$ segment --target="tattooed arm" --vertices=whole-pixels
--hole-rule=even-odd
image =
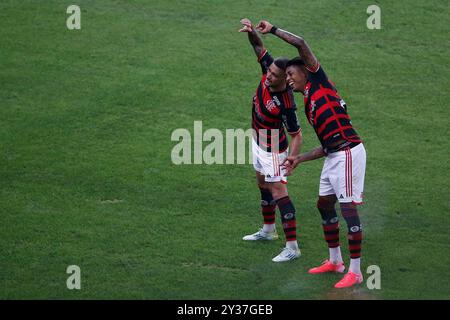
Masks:
[[[241,32],[247,32],[249,41],[253,47],[254,51],[259,59],[261,55],[265,50],[263,43],[260,37],[257,33],[255,29],[254,29],[250,20],[246,18],[240,20],[240,23],[244,26],[238,31]]]
[[[317,68],[318,63],[317,59],[310,48],[306,41],[301,37],[284,30],[276,28],[274,34],[288,43],[292,45],[297,48],[300,56],[304,61],[309,70],[313,70]],[[265,34],[271,32],[273,25],[267,21],[262,20],[256,27],[261,33]]]

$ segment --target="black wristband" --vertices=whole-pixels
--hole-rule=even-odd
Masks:
[[[276,26],[272,26],[271,31],[270,29],[270,33],[275,34],[275,33],[278,28]]]

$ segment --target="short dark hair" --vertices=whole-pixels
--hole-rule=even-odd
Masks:
[[[289,59],[285,57],[279,57],[274,60],[274,63],[276,66],[284,71],[286,70]]]
[[[286,67],[286,68],[290,66],[294,66],[299,67],[305,66],[305,64],[304,60],[300,57],[295,57],[287,62]]]

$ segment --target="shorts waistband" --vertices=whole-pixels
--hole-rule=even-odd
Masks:
[[[325,150],[327,154],[334,153],[351,149],[361,144],[361,142],[353,142],[347,141],[337,146],[330,149],[326,148],[326,150]]]

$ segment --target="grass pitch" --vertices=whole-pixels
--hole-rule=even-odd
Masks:
[[[449,86],[449,9],[447,1],[375,1],[381,7],[381,30],[366,29],[367,9],[371,1],[143,1],[77,1],[81,9],[81,30],[66,29],[66,8],[73,3],[62,1],[22,1],[2,0],[0,4],[0,279],[0,298],[7,299],[114,299],[450,299],[450,275],[449,128],[448,116]],[[305,271],[328,256],[315,206],[322,160],[304,164],[290,179],[289,190],[298,212],[299,239],[303,255],[297,262],[276,265],[270,260],[283,247],[283,240],[269,243],[244,243],[240,238],[260,227],[259,198],[251,165],[172,165],[170,155],[175,142],[170,141],[172,131],[179,127],[193,131],[194,120],[201,120],[205,129],[250,128],[251,99],[261,74],[245,34],[238,34],[239,19],[246,16],[256,22],[262,18],[306,38],[348,105],[353,124],[365,142],[368,157],[365,188],[366,204],[360,211],[364,226],[363,269],[376,264],[381,268],[381,290],[368,290],[365,285],[340,292],[331,287],[340,278],[335,275],[311,276]],[[296,50],[271,35],[262,38],[273,55],[294,57]],[[296,96],[304,137],[304,152],[318,145],[318,141],[302,114],[302,97]],[[81,290],[66,289],[67,265],[78,265],[81,269]],[[344,226],[341,231],[344,258],[348,260]]]

